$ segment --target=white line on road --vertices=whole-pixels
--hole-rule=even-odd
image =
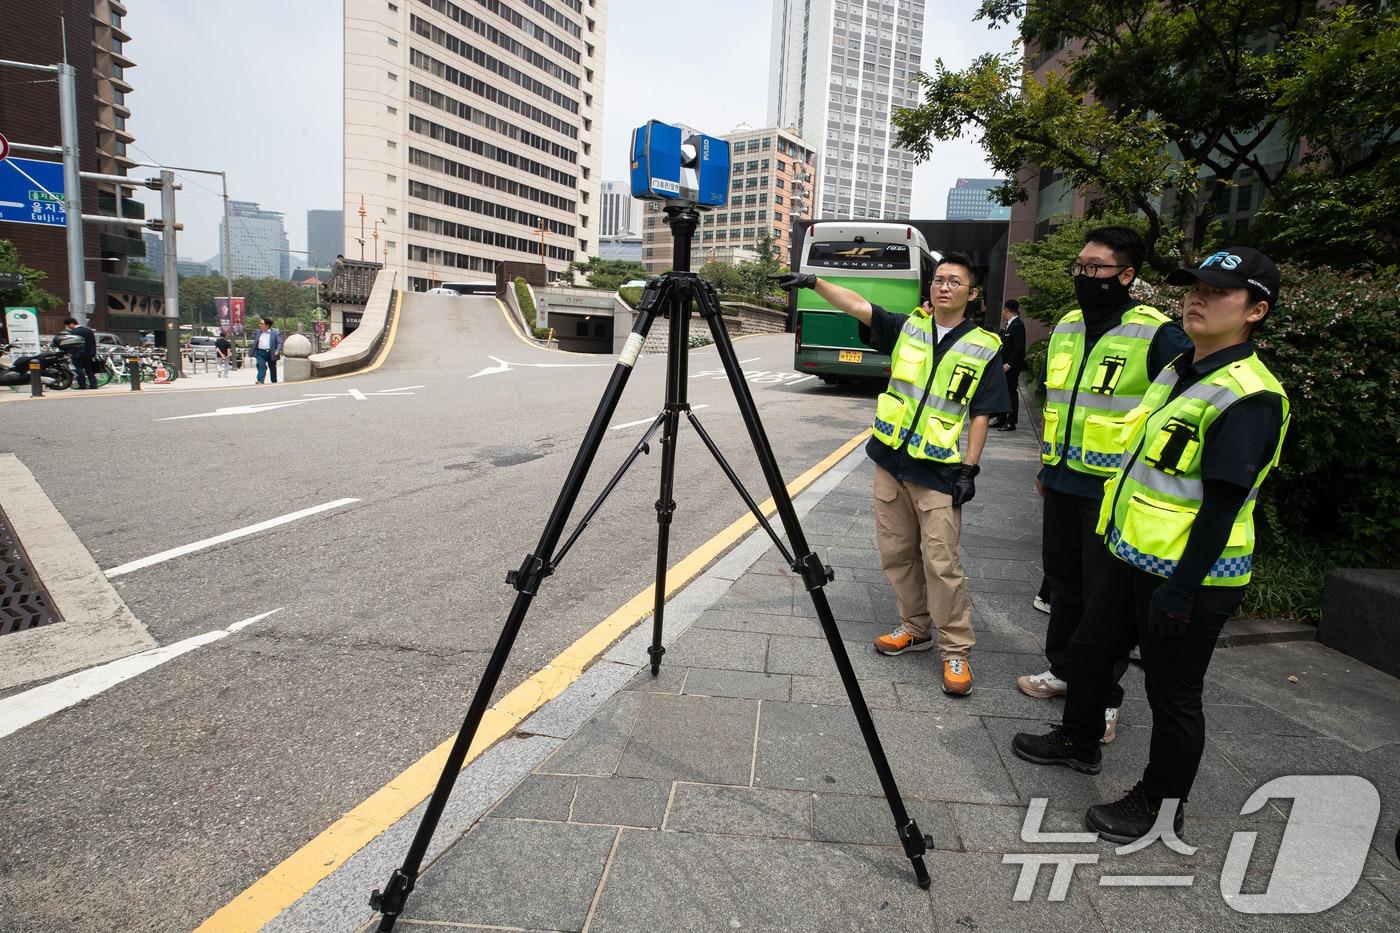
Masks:
[[[761,356],[738,361],[740,365],[747,363],[754,362],[763,358]]]
[[[493,356],[487,356],[498,365],[483,369],[467,377],[468,379],[475,378],[479,376],[496,374],[510,371],[516,367],[545,368],[588,368],[613,366],[615,362],[595,363],[588,364],[582,363],[569,364],[565,363],[518,363],[506,361]]]
[[[157,553],[104,571],[106,577],[111,578],[144,568],[212,546],[270,529],[312,515],[361,501],[357,498],[342,498],[209,538]]]
[[[655,419],[654,417],[646,419],[624,423],[613,426],[610,430],[619,430],[630,427],[652,423]],[[709,407],[708,404],[691,405],[691,410],[693,411]]]
[[[168,645],[151,649],[93,668],[73,674],[0,700],[0,739],[24,727],[93,697],[116,685],[197,648],[224,638],[280,611],[280,607],[233,624],[224,629],[209,632]]]
[[[367,396],[361,391],[352,388],[347,390],[352,397],[358,400],[366,400]]]

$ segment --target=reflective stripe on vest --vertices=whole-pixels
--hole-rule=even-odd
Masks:
[[[1174,398],[1168,398],[1178,379],[1175,369],[1168,366],[1149,389],[1134,424],[1139,425],[1131,442],[1128,466],[1109,481],[1100,515],[1099,531],[1106,532],[1105,544],[1115,556],[1147,572],[1164,577],[1175,572],[1204,497],[1202,471],[1207,433],[1216,419],[1242,399],[1264,393],[1280,396],[1284,422],[1272,456],[1260,471],[1235,521],[1223,552],[1208,571],[1202,583],[1209,586],[1241,586],[1250,582],[1255,535],[1253,518],[1259,487],[1278,461],[1289,419],[1289,402],[1285,391],[1256,355],[1215,370]]]
[[[872,426],[873,435],[889,447],[902,448],[913,458],[948,463],[962,462],[957,443],[971,402],[988,364],[1001,348],[998,336],[976,327],[959,336],[941,357],[937,352],[933,319],[917,309],[905,322],[891,355],[891,377],[886,391],[879,397]]]
[[[1098,339],[1093,348],[1086,351],[1086,327],[1081,310],[1068,313],[1054,329],[1047,351],[1046,396],[1041,453],[1043,463],[1054,465],[1063,461],[1071,470],[1104,478],[1122,465],[1122,455],[1133,426],[1129,414],[1139,406],[1149,385],[1148,360],[1152,339],[1168,318],[1155,308],[1138,305],[1126,310],[1117,325]]]

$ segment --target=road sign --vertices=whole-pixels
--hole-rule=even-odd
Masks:
[[[62,162],[49,162],[31,159],[10,158],[0,161],[0,221],[56,226],[65,226],[63,167]]]
[[[24,278],[22,274],[15,272],[0,272],[0,289],[9,289],[22,288],[24,284]]]
[[[15,356],[40,353],[40,337],[37,310],[32,307],[7,307],[4,312],[9,340],[13,346]]]
[[[4,160],[8,157],[10,150],[10,146],[8,141],[4,135],[0,133],[0,161]]]

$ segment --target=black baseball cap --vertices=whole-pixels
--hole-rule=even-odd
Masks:
[[[1255,299],[1267,301],[1271,308],[1277,299],[1280,285],[1280,273],[1273,261],[1267,256],[1255,249],[1243,246],[1234,246],[1221,249],[1204,258],[1198,267],[1191,269],[1177,269],[1168,274],[1165,281],[1170,285],[1188,285],[1197,281],[1219,288],[1247,288]]]

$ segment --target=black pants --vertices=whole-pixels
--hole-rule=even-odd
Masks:
[[[1013,368],[1004,372],[1010,397],[1010,409],[1003,422],[1013,427],[1017,424],[1019,409],[1019,398],[1018,387],[1021,370]]]
[[[1046,635],[1046,655],[1052,675],[1062,680],[1071,681],[1072,663],[1070,643],[1083,618],[1086,605],[1094,588],[1121,563],[1111,555],[1095,530],[1099,509],[1099,501],[1046,488],[1043,505],[1042,557],[1045,580],[1052,592],[1051,609]],[[1124,693],[1118,683],[1127,668],[1130,642],[1114,665],[1113,688],[1107,707],[1121,707]]]
[[[1068,735],[1083,748],[1097,744],[1104,732],[1104,713],[1116,688],[1118,662],[1136,642],[1140,647],[1153,720],[1149,759],[1142,779],[1150,799],[1188,799],[1206,743],[1202,698],[1204,679],[1221,627],[1243,600],[1243,587],[1202,587],[1193,605],[1192,619],[1184,635],[1162,640],[1146,630],[1147,602],[1163,580],[1115,559],[1112,568],[1095,589],[1071,646],[1073,661],[1063,723]]]
[[[93,389],[97,388],[95,377],[92,370],[94,357],[74,352],[71,356],[72,368],[74,369],[77,383],[79,389]]]

